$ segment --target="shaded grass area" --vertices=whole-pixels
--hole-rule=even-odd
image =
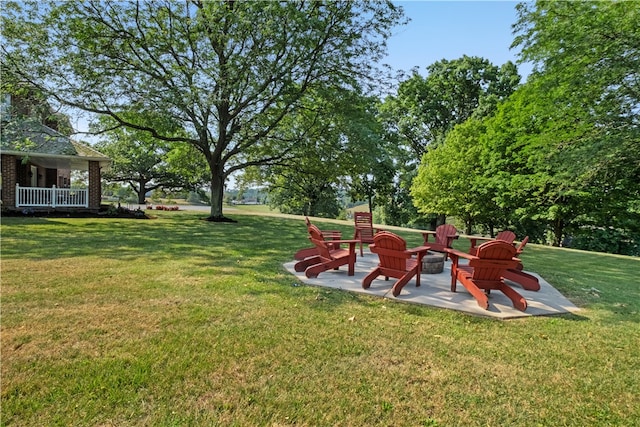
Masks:
[[[640,294],[635,279],[640,268],[639,259],[564,250],[530,245],[523,256],[526,267],[540,274],[583,309],[580,314],[498,321],[441,309],[411,305],[328,289],[298,286],[282,266],[298,248],[308,246],[303,219],[237,215],[238,224],[202,222],[203,213],[157,212],[157,220],[2,218],[2,425],[292,425],[325,426],[404,425],[408,426],[461,425],[635,425],[640,417],[640,361]],[[354,231],[349,223],[332,222],[318,226],[341,229],[346,238]],[[413,232],[398,232],[413,245],[420,244],[420,235]],[[461,239],[455,245],[464,250],[469,244]]]

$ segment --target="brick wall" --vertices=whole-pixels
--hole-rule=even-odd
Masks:
[[[22,162],[22,158],[17,156],[12,156],[15,158],[16,170],[16,183],[20,184],[21,187],[26,187],[31,185],[31,178],[29,174],[30,170],[30,164],[25,164]]]
[[[89,209],[99,209],[101,202],[101,176],[99,162],[95,161],[89,161]]]
[[[11,155],[2,154],[0,161],[1,162],[2,184],[2,208],[15,208],[16,200],[16,189],[17,167],[17,160],[15,156]]]

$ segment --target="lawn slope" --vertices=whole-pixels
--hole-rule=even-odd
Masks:
[[[527,246],[523,261],[583,309],[578,315],[498,321],[451,311],[300,285],[281,267],[297,249],[308,246],[303,219],[236,214],[237,224],[215,224],[201,220],[202,212],[156,212],[153,220],[33,218],[2,218],[1,371],[2,425],[23,426],[60,425],[346,426],[553,425],[637,425],[640,415],[640,362],[640,299],[637,279],[640,263],[636,258]],[[348,221],[331,223],[349,237],[353,229]],[[412,244],[419,244],[419,233],[400,232]],[[468,243],[461,239],[455,244],[464,250]]]

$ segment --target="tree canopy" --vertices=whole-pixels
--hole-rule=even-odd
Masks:
[[[640,226],[637,218],[640,213],[640,96],[640,9],[636,2],[557,2],[539,1],[534,4],[523,3],[518,6],[518,21],[515,25],[516,35],[514,46],[522,46],[522,59],[536,64],[536,81],[538,97],[552,107],[548,110],[554,123],[540,136],[555,140],[556,165],[562,168],[562,183],[571,183],[574,190],[570,194],[579,195],[579,205],[573,210],[574,220],[573,233],[580,234],[582,228],[593,234],[599,229],[619,235],[619,230],[639,234]],[[630,240],[628,235],[618,240]]]
[[[300,1],[268,2],[138,0],[140,1],[14,2],[4,4],[2,44],[3,66],[22,80],[30,82],[59,103],[101,115],[109,116],[122,126],[147,132],[159,140],[192,144],[205,158],[210,168],[212,199],[210,220],[224,220],[222,209],[224,182],[231,174],[251,166],[272,164],[290,156],[297,141],[284,138],[278,130],[286,116],[294,112],[307,92],[327,88],[354,88],[371,76],[373,63],[382,53],[391,29],[402,21],[402,11],[390,2],[353,2],[349,1],[309,2]],[[187,135],[174,136],[152,125],[133,122],[120,113],[127,110],[162,112],[181,124]]]
[[[639,38],[640,9],[631,2],[540,2],[519,4],[514,46],[522,46],[522,60],[535,62],[535,70],[526,83],[499,104],[494,113],[480,118],[475,116],[448,133],[443,144],[433,148],[425,155],[412,189],[414,200],[423,212],[439,209],[465,222],[468,231],[472,225],[484,224],[490,232],[496,226],[518,230],[531,236],[536,241],[550,241],[557,246],[570,236],[577,247],[638,254],[640,191],[640,153],[638,71],[640,67]]]
[[[444,214],[454,214],[449,210],[439,210],[451,204],[426,195],[434,189],[425,189],[426,193],[417,202],[410,193],[413,181],[417,173],[416,169],[423,156],[436,149],[444,142],[447,135],[454,127],[474,117],[479,118],[492,114],[500,101],[506,99],[516,88],[520,80],[515,64],[509,62],[499,67],[480,57],[465,56],[454,60],[441,60],[427,67],[428,74],[424,77],[417,73],[400,83],[396,94],[387,97],[381,107],[380,118],[391,138],[395,140],[401,151],[396,154],[398,161],[395,193],[390,196],[384,209],[394,225],[422,224],[418,211],[431,216],[429,221],[431,226],[444,221]],[[438,167],[438,172],[433,171],[432,176],[440,181],[443,172],[450,176],[451,172]],[[465,172],[457,171],[463,174],[459,179],[464,179]],[[416,203],[420,205],[418,210],[414,207]],[[432,155],[430,162],[437,160]],[[462,212],[456,208],[457,213]]]
[[[520,81],[515,64],[508,62],[499,68],[485,58],[465,56],[454,60],[443,59],[427,67],[427,74],[425,78],[416,72],[409,78],[400,83],[397,93],[386,98],[383,107],[383,114],[387,127],[398,134],[402,143],[411,149],[418,160],[427,151],[430,145],[443,141],[446,134],[456,125],[464,122],[473,115],[486,115],[491,113],[498,102],[511,94]]]
[[[284,136],[299,141],[291,150],[292,159],[261,168],[255,173],[246,174],[245,179],[267,183],[270,195],[270,204],[285,213],[335,217],[340,211],[337,195],[348,193],[357,196],[373,198],[373,186],[380,189],[382,176],[379,170],[386,153],[376,115],[377,99],[347,90],[334,90],[322,92],[309,92],[301,107],[283,121],[282,131],[289,132]],[[365,188],[361,181],[370,178],[370,187]]]

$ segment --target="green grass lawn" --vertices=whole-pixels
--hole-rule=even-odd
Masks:
[[[413,305],[322,288],[299,286],[283,266],[297,249],[308,246],[303,219],[230,213],[239,223],[214,224],[202,220],[204,213],[153,211],[153,220],[2,218],[1,424],[9,426],[97,425],[308,426],[631,426],[640,424],[640,314],[639,259],[528,245],[523,257],[526,268],[538,272],[582,309],[579,314],[503,321],[475,317],[455,311]],[[333,221],[331,228],[339,228],[350,238],[351,223]],[[420,243],[419,233],[400,232],[412,245]],[[460,239],[455,246],[465,250],[469,242]]]

